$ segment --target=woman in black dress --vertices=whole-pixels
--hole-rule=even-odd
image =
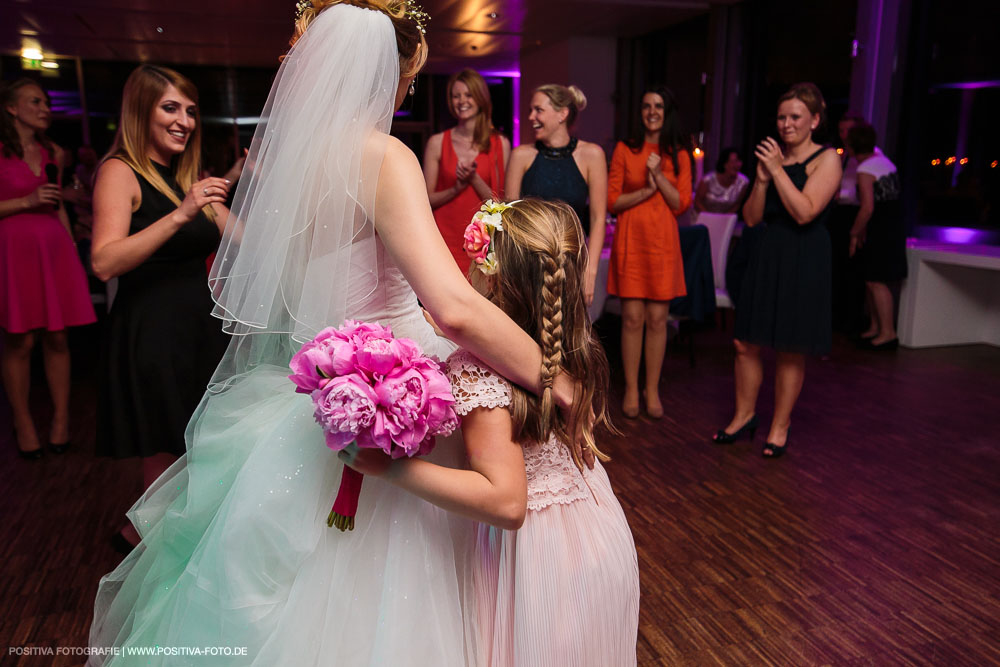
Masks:
[[[219,177],[196,180],[200,164],[200,129],[196,89],[190,81],[173,70],[143,64],[131,74],[124,88],[120,128],[114,145],[98,171],[93,198],[94,212],[92,259],[94,273],[103,280],[118,277],[118,288],[107,322],[102,356],[104,373],[98,401],[97,453],[118,458],[143,456],[144,487],[148,487],[185,449],[184,431],[228,342],[219,322],[210,316],[213,306],[207,282],[206,258],[216,250],[229,211],[223,206],[232,183]],[[121,549],[139,540],[130,524],[114,540]]]
[[[752,227],[763,220],[767,224],[755,255],[751,258],[736,311],[735,335],[736,359],[735,364],[736,408],[732,421],[712,438],[715,443],[728,444],[747,434],[752,439],[757,426],[755,407],[763,374],[761,346],[776,349],[775,409],[763,453],[765,457],[780,457],[786,450],[791,413],[804,381],[805,354],[827,354],[831,345],[831,245],[825,221],[841,178],[840,160],[835,151],[814,142],[812,135],[825,119],[825,103],[819,89],[809,82],[795,85],[779,99],[776,126],[782,143],[768,137],[756,147],[756,179],[743,211],[744,221]]]
[[[598,267],[604,243],[607,208],[607,161],[604,151],[599,145],[573,137],[570,133],[578,115],[586,106],[586,97],[578,87],[547,84],[536,89],[532,97],[529,117],[536,139],[534,145],[524,144],[514,149],[507,168],[505,193],[508,200],[535,197],[552,201],[563,201],[574,209],[586,234],[590,260],[584,276],[584,297],[588,307],[593,301]]]

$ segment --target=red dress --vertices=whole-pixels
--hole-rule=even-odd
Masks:
[[[434,210],[434,216],[438,227],[449,249],[463,273],[467,272],[470,261],[463,248],[465,229],[483,202],[470,185],[464,189],[453,199]],[[477,173],[499,198],[503,195],[504,181],[503,147],[500,134],[495,132],[490,136],[490,148],[488,153],[480,152],[476,158]],[[451,139],[451,130],[445,130],[443,138],[436,191],[446,190],[456,183],[455,173],[458,161]]]
[[[46,206],[0,218],[0,328],[10,333],[24,333],[36,329],[59,331],[67,327],[94,323],[96,318],[89,294],[87,278],[70,234],[60,221],[53,206]],[[26,196],[47,182],[44,166],[55,163],[50,153],[43,147],[40,173],[36,175],[25,161],[15,156],[4,157],[0,146],[0,202]]]
[[[676,216],[683,212],[691,204],[691,160],[687,151],[678,150],[679,174],[675,173],[670,155],[662,157],[660,165],[663,173],[680,194],[680,208],[671,211],[660,192],[619,214],[613,240],[609,271],[608,292],[623,298],[666,301],[686,294],[686,289]],[[619,141],[614,151],[609,172],[608,208],[622,195],[642,189],[647,185],[647,159],[652,152],[660,153],[658,145],[646,142],[638,154]]]

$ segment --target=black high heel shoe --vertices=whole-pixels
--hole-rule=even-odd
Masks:
[[[52,443],[51,440],[48,444],[48,447],[52,453],[57,454],[63,454],[69,449],[71,445],[70,441],[63,443]]]
[[[762,449],[762,456],[765,458],[779,458],[785,454],[788,444],[787,440],[788,434],[786,431],[786,441],[784,445],[779,446],[773,443],[767,442]]]
[[[755,414],[739,429],[734,433],[729,433],[722,429],[718,430],[716,434],[712,437],[712,442],[716,444],[731,444],[745,436],[752,441],[755,435],[758,424],[758,420]]]
[[[21,458],[34,461],[42,459],[44,455],[44,450],[40,447],[40,448],[34,450],[28,451],[22,450],[18,447],[18,454]]]
[[[24,459],[33,461],[42,459],[44,455],[44,451],[42,447],[32,450],[26,451],[21,449],[17,442],[17,432],[16,428],[12,428],[12,434],[15,441],[15,445],[17,448],[19,457]]]

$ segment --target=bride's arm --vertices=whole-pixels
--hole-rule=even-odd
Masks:
[[[541,350],[535,341],[496,306],[476,292],[456,264],[437,229],[428,200],[424,180],[416,157],[405,145],[390,136],[380,171],[375,210],[375,226],[383,243],[434,320],[447,337],[471,352],[508,379],[535,393],[540,391]],[[567,407],[573,403],[574,382],[564,374],[559,374],[553,387],[555,398],[560,406]]]

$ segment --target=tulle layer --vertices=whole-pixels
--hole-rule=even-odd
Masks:
[[[95,657],[90,664],[137,665],[130,652],[149,647],[227,647],[245,655],[199,657],[168,655],[141,658],[144,665],[466,665],[455,551],[456,534],[469,525],[379,479],[365,478],[354,532],[342,533],[325,524],[343,467],[323,442],[308,396],[293,393],[287,368],[263,365],[221,394],[207,394],[188,430],[188,453],[159,479],[129,513],[144,541],[116,570],[101,580],[90,641],[93,647],[118,647],[119,656]],[[437,457],[454,457],[459,439],[439,440]]]
[[[595,497],[550,505],[538,511],[529,510],[522,528],[514,532],[481,525],[476,536],[478,557],[469,570],[467,633],[470,646],[477,656],[476,665],[494,667],[550,667],[562,664],[577,667],[615,667],[635,665],[639,604],[639,583],[636,550],[628,524],[603,467],[599,463],[587,478]]]

